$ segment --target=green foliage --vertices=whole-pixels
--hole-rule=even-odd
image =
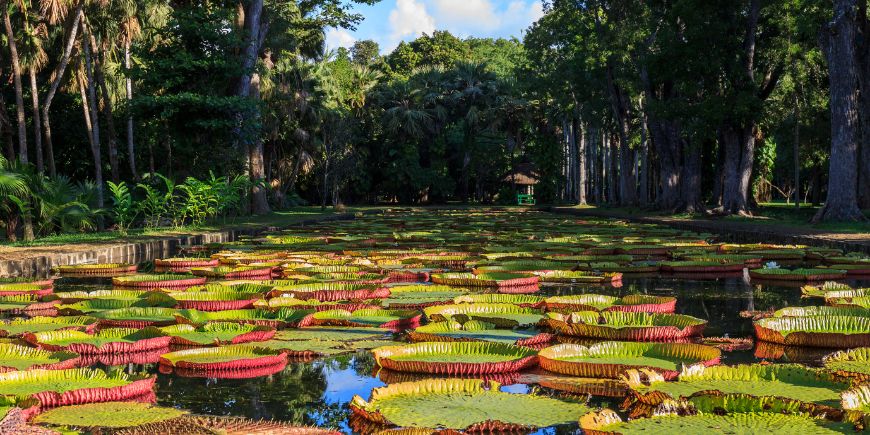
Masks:
[[[113,205],[112,212],[113,219],[118,229],[122,234],[126,234],[127,230],[132,223],[136,213],[136,209],[132,195],[126,183],[122,181],[118,183],[114,183],[108,180],[107,184],[110,192]]]

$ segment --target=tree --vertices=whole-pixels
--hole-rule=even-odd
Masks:
[[[849,221],[867,220],[858,207],[858,151],[860,135],[859,116],[859,68],[858,51],[855,43],[858,30],[858,0],[835,0],[834,5],[834,13],[833,18],[823,31],[821,41],[827,60],[831,78],[830,87],[831,127],[831,155],[827,198],[824,205],[813,218],[814,221],[832,220]]]
[[[17,47],[16,37],[13,31],[10,15],[10,9],[14,6],[9,4],[8,0],[4,0],[0,5],[2,8],[2,18],[8,45],[12,70],[16,107],[18,138],[19,151],[18,156],[19,160],[24,163],[28,163],[28,151],[25,114],[23,94],[21,63]]]
[[[350,50],[353,62],[358,65],[367,66],[374,64],[380,59],[380,48],[377,42],[370,40],[359,40],[354,42],[354,43]]]

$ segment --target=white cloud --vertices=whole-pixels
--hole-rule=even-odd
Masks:
[[[388,21],[390,25],[392,38],[397,39],[401,39],[407,37],[416,37],[424,33],[430,34],[434,32],[435,28],[435,21],[433,17],[429,15],[424,4],[415,0],[397,0],[395,9],[390,12]]]
[[[331,28],[327,30],[325,37],[326,45],[327,49],[334,49],[341,47],[350,48],[356,41],[356,39],[351,33],[344,29]]]
[[[509,4],[504,0],[427,0],[433,7],[435,20],[438,24],[438,28],[448,30],[458,36],[465,37],[470,35],[477,36],[483,36],[502,37],[511,35],[520,37],[520,30],[524,30],[543,15],[543,3],[539,0],[511,0]]]
[[[498,13],[490,0],[432,0],[439,27],[454,31],[461,29],[460,34],[467,34],[468,30],[491,31],[500,27],[503,17]]]

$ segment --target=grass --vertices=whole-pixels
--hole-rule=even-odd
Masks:
[[[783,202],[763,203],[753,210],[754,216],[738,216],[734,215],[721,217],[698,214],[669,214],[663,211],[649,210],[637,207],[600,207],[588,205],[575,207],[584,209],[595,210],[630,216],[666,217],[685,220],[693,219],[711,221],[723,220],[733,222],[749,223],[757,225],[773,226],[795,230],[807,229],[837,233],[870,233],[870,225],[866,222],[826,222],[815,224],[809,222],[819,208],[807,203],[801,204],[801,209],[796,209],[793,204],[787,204]]]
[[[330,207],[322,211],[318,205],[308,207],[296,207],[286,210],[273,212],[265,215],[237,217],[216,220],[203,225],[192,225],[181,227],[166,227],[133,229],[124,234],[118,231],[106,231],[83,233],[73,233],[59,234],[42,237],[30,242],[22,241],[12,242],[0,241],[0,246],[21,247],[78,244],[93,244],[142,241],[152,239],[231,229],[256,229],[266,227],[287,227],[301,222],[310,219],[339,214],[359,212],[376,208],[370,207],[350,207],[343,211],[336,211]]]

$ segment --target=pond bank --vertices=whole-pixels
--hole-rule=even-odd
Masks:
[[[350,220],[356,218],[352,212],[314,217],[279,226],[266,224],[209,231],[192,232],[188,234],[176,234],[164,236],[138,237],[133,240],[120,239],[115,241],[58,245],[11,247],[0,247],[0,277],[30,276],[41,277],[49,275],[52,267],[62,265],[92,263],[140,263],[170,256],[176,254],[178,246],[230,242],[238,240],[241,236],[255,236],[266,231],[303,226],[321,222],[340,220]]]
[[[847,252],[859,252],[870,255],[870,224],[868,224],[868,233],[848,233],[783,226],[763,225],[746,222],[738,222],[723,220],[694,219],[660,216],[639,216],[605,209],[564,207],[553,206],[544,209],[554,213],[581,216],[623,219],[631,222],[657,224],[689,231],[714,233],[720,241],[739,243],[759,243],[798,244],[812,246],[837,248]]]

